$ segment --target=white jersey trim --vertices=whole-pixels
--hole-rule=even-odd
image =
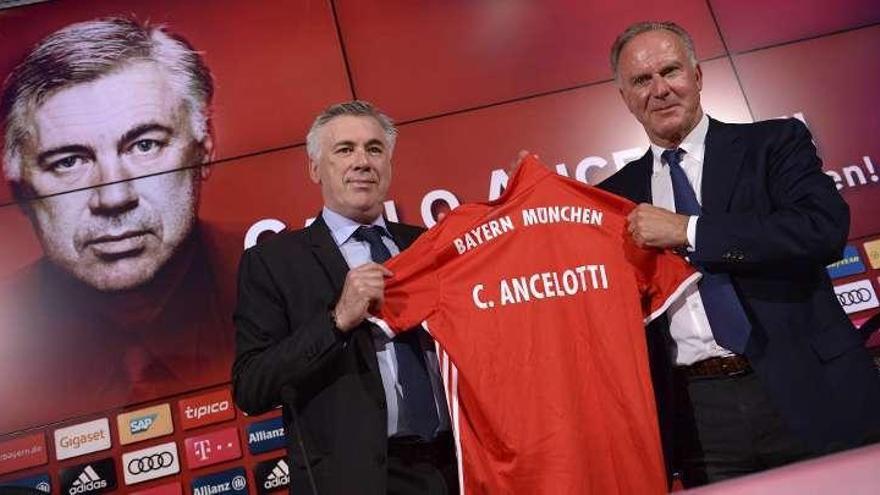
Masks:
[[[452,363],[448,354],[439,343],[435,340],[435,346],[440,366],[441,376],[446,393],[447,406],[450,413],[450,421],[455,445],[456,455],[456,460],[458,468],[459,495],[465,495],[460,428],[460,413],[458,391],[458,370]],[[426,320],[422,324],[427,331],[430,331]]]
[[[681,282],[674,292],[667,297],[662,305],[644,320],[644,324],[646,325],[667,311],[670,305],[678,299],[683,293],[686,290],[693,284],[697,282],[702,276],[701,272],[696,272]]]

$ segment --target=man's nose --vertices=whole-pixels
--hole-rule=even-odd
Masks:
[[[95,183],[100,185],[94,188],[89,203],[90,208],[96,213],[113,214],[133,208],[137,205],[139,198],[134,184],[133,175],[119,159],[104,159],[98,163]]]
[[[655,74],[651,80],[651,84],[650,88],[651,92],[651,96],[661,98],[666,96],[670,92],[670,88],[668,83],[665,78],[658,74]]]
[[[369,161],[367,152],[363,149],[355,149],[352,157],[353,159],[353,166],[358,168],[369,167]]]

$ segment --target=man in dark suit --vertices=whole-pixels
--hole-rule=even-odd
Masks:
[[[628,218],[628,228],[638,245],[681,250],[704,275],[698,289],[693,289],[647,330],[661,425],[668,458],[674,454],[687,487],[720,480],[877,440],[880,420],[880,383],[858,335],[838,303],[824,266],[840,257],[848,234],[849,211],[830,178],[824,174],[807,128],[797,120],[780,120],[740,125],[726,124],[705,116],[700,103],[702,75],[689,34],[673,23],[638,23],[622,33],[612,46],[611,64],[625,104],[643,126],[652,144],[649,152],[602,183],[601,187],[640,203]]]
[[[282,234],[245,252],[240,265],[238,305],[235,314],[237,352],[233,370],[234,395],[238,406],[249,414],[259,414],[281,405],[288,433],[292,493],[349,494],[353,493],[456,494],[458,484],[447,410],[433,343],[423,330],[413,331],[413,338],[389,340],[364,318],[382,301],[385,277],[392,274],[379,263],[410,245],[421,232],[420,228],[385,221],[380,214],[391,179],[391,160],[397,132],[390,120],[366,102],[356,101],[331,106],[317,118],[307,137],[311,179],[321,187],[325,206],[315,222],[303,230]]]

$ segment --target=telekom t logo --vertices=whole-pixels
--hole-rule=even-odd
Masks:
[[[209,455],[211,451],[211,442],[208,440],[201,440],[203,441],[194,442],[194,452],[197,458],[202,461],[206,461],[209,459]]]
[[[197,468],[239,458],[241,457],[241,451],[237,428],[235,426],[186,439],[185,444],[188,467]]]

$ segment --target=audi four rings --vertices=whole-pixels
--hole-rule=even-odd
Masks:
[[[866,288],[857,288],[842,292],[837,293],[838,302],[843,306],[847,306],[872,301],[872,294],[870,290]]]
[[[173,454],[166,451],[139,458],[132,459],[127,466],[128,473],[135,475],[148,472],[153,470],[172,466],[175,460]]]

